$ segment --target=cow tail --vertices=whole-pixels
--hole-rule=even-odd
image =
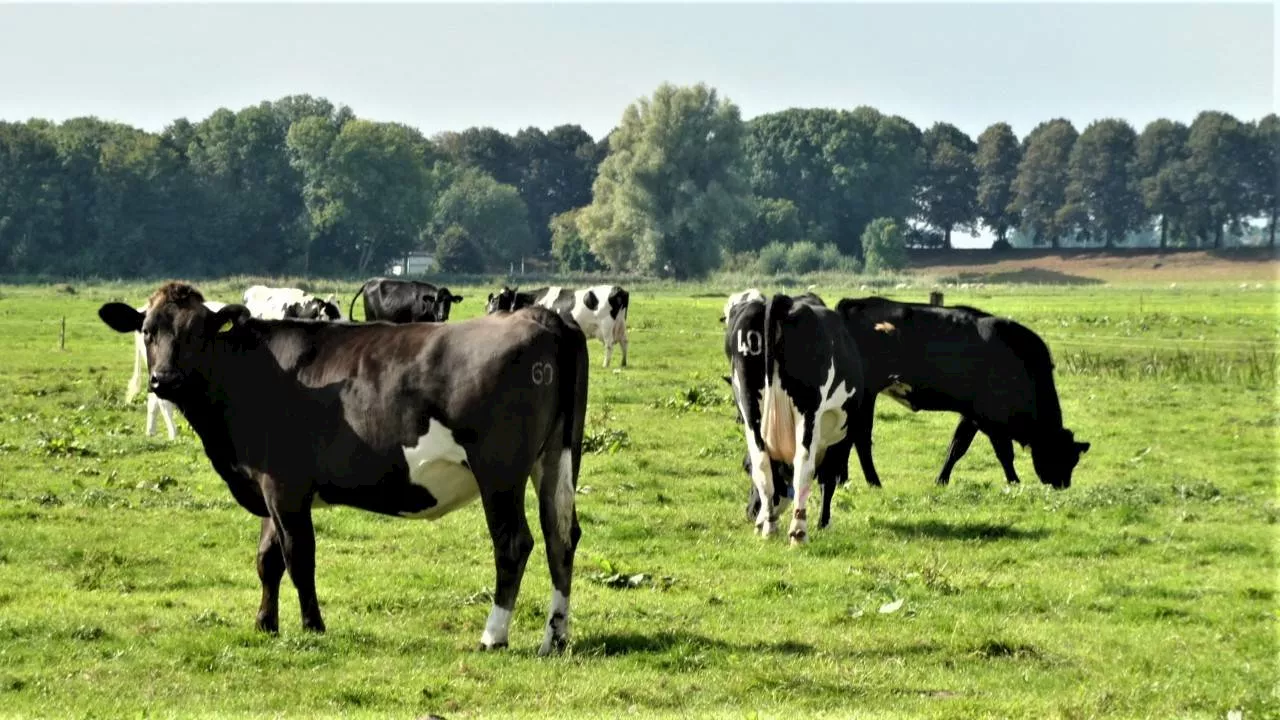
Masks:
[[[618,314],[613,327],[613,338],[615,342],[620,342],[626,337],[626,321],[629,309],[629,292],[618,287],[616,294],[620,300]]]
[[[559,326],[563,329],[559,346],[560,400],[560,409],[562,416],[562,449],[569,449],[572,464],[571,473],[575,490],[580,468],[588,392],[589,359],[585,335],[576,325],[562,321]]]
[[[764,335],[762,341],[764,360],[764,393],[761,423],[762,436],[768,453],[772,459],[789,463],[793,461],[795,454],[795,408],[790,398],[773,384],[778,352],[782,347],[782,323],[792,307],[792,299],[786,295],[776,294],[765,306],[764,319]]]
[[[353,298],[349,306],[348,319],[350,321],[354,321],[354,306],[357,300],[365,290],[365,286],[362,285]]]

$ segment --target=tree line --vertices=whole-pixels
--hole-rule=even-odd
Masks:
[[[862,258],[864,234],[892,223],[907,246],[950,248],[953,231],[988,229],[997,244],[1122,246],[1145,232],[1161,246],[1222,246],[1243,233],[1248,219],[1265,218],[1267,242],[1274,244],[1280,185],[1280,123],[1274,113],[1251,123],[1214,110],[1201,113],[1188,125],[1162,118],[1138,131],[1122,119],[1101,119],[1078,131],[1067,119],[1047,119],[1019,140],[1007,123],[995,123],[975,138],[941,121],[923,130],[906,119],[868,107],[792,109],[742,120],[739,108],[710,87],[663,85],[626,108],[617,127],[599,140],[575,124],[508,134],[487,127],[426,136],[408,125],[358,118],[350,108],[305,94],[235,110],[220,109],[199,122],[177,119],[158,134],[88,116],[65,121],[0,122],[0,274],[93,276],[271,274],[368,276],[413,250],[432,250],[445,271],[475,272],[541,257],[562,269],[696,277],[735,261],[790,251],[806,267]]]

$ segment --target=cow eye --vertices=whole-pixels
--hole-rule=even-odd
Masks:
[[[142,335],[145,342],[150,342],[153,337],[153,332],[150,330],[143,330]]]

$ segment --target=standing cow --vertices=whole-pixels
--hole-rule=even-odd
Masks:
[[[242,297],[243,303],[254,317],[272,320],[293,318],[300,319],[331,320],[341,319],[340,309],[334,303],[335,298],[332,294],[323,300],[297,288],[276,288],[258,285],[247,288]]]
[[[200,437],[212,465],[244,508],[262,518],[257,567],[263,591],[256,624],[261,631],[278,631],[278,586],[287,569],[298,592],[304,629],[325,631],[315,588],[314,506],[341,504],[390,515],[436,519],[480,496],[492,539],[496,570],[495,600],[480,642],[484,649],[506,646],[512,612],[533,540],[525,517],[524,498],[530,475],[534,479],[553,592],[541,654],[562,648],[568,639],[568,607],[574,556],[580,532],[574,505],[587,397],[588,362],[584,335],[554,313],[538,308],[489,316],[456,325],[266,321],[252,318],[244,306],[231,305],[212,313],[195,287],[171,282],[154,293],[143,313],[121,302],[102,305],[98,315],[112,330],[144,334],[153,392],[177,405]]]
[[[174,404],[160,398],[154,393],[148,390],[145,432],[147,436],[154,436],[157,413],[161,415],[166,426],[169,440],[176,439],[176,427],[173,417]],[[129,404],[142,389],[143,369],[148,363],[143,335],[139,332],[134,332],[134,362],[133,373],[128,384],[124,401]],[[215,301],[205,301],[205,305],[212,313],[221,310],[226,304]],[[145,312],[146,305],[135,309],[139,312]]]
[[[448,322],[452,304],[462,302],[464,298],[443,287],[438,287],[430,283],[416,281],[385,278],[375,278],[367,281],[357,292],[351,302],[348,316],[353,319],[356,300],[364,296],[365,321],[386,321],[394,323],[429,322]]]
[[[840,317],[811,293],[794,298],[779,293],[766,302],[757,295],[740,297],[726,306],[725,353],[732,367],[730,381],[744,427],[749,469],[758,497],[765,498],[755,519],[758,531],[766,537],[774,533],[780,512],[787,504],[786,496],[775,492],[775,465],[790,465],[794,478],[794,507],[788,534],[793,545],[807,541],[807,503],[815,477],[825,494],[846,475],[850,446],[858,430],[849,426],[860,416],[863,380],[858,350],[841,325]]]
[[[619,286],[602,285],[576,290],[559,287],[540,288],[531,291],[521,292],[504,286],[498,294],[489,294],[485,312],[491,313],[501,310],[513,310],[534,305],[540,305],[564,314],[573,319],[588,336],[595,336],[605,345],[604,367],[610,366],[614,343],[620,344],[622,354],[621,365],[626,367],[629,343],[626,330],[626,322],[629,305],[629,293]]]

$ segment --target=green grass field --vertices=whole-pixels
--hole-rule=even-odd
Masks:
[[[1246,719],[1280,716],[1277,656],[1277,338],[1276,285],[1167,284],[1146,286],[948,288],[946,299],[1014,317],[1041,333],[1054,352],[1066,424],[1091,445],[1066,492],[1040,486],[1025,450],[1017,450],[1022,487],[1007,488],[989,443],[979,437],[945,489],[933,484],[956,420],[951,414],[913,414],[885,398],[879,402],[874,444],[885,488],[869,490],[856,467],[837,495],[832,526],[800,549],[754,536],[744,514],[743,440],[727,393],[719,311],[730,286],[639,286],[632,291],[630,367],[602,369],[603,347],[593,340],[587,456],[579,483],[578,508],[583,529],[573,595],[572,650],[560,658],[536,658],[550,590],[539,531],[515,613],[508,652],[476,653],[493,583],[491,546],[478,502],[435,523],[387,518],[346,508],[317,509],[317,578],[328,634],[302,634],[294,589],[285,581],[278,638],[252,631],[260,589],[254,567],[259,522],[235,504],[183,421],[177,442],[143,436],[144,403],[122,404],[134,341],[102,326],[94,311],[110,298],[141,304],[153,285],[0,286],[0,715],[30,717],[362,716],[377,717],[611,716],[838,717],[1224,718],[1238,708]],[[480,313],[489,287],[453,288],[468,298],[454,310],[457,322]],[[246,281],[202,284],[208,298],[235,302]],[[311,290],[349,299],[356,285],[320,283]],[[922,300],[927,289],[884,290],[892,298]],[[829,303],[858,289],[820,286]],[[59,350],[60,317],[66,317],[65,349]]]

